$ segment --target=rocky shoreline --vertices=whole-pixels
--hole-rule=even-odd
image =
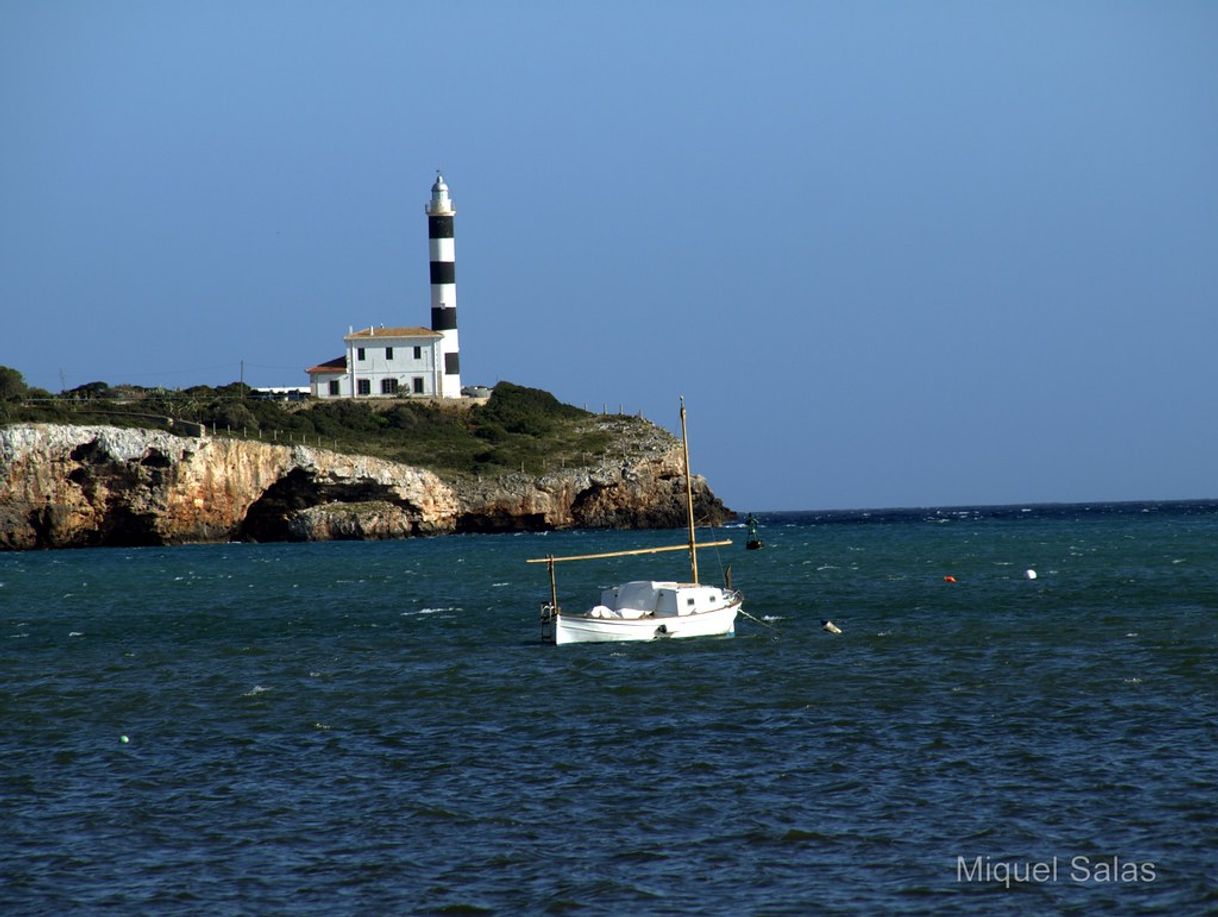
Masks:
[[[535,476],[520,474],[446,481],[425,469],[365,456],[356,456],[300,445],[277,445],[242,439],[179,436],[156,430],[82,425],[18,424],[0,428],[0,550],[73,547],[159,545],[237,540],[264,541],[308,541],[397,538],[458,532],[538,531],[568,528],[667,528],[685,524],[684,485],[680,443],[664,430],[650,425],[615,444],[614,452],[586,465]],[[692,481],[696,518],[717,524],[733,517],[700,475]]]

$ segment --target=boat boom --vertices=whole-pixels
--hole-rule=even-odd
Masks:
[[[635,549],[582,555],[562,556],[550,556],[539,558],[527,559],[525,563],[550,563],[568,561],[576,561],[651,554],[674,551],[690,551],[690,544]],[[718,547],[733,544],[730,539],[698,543],[695,547],[702,548]]]

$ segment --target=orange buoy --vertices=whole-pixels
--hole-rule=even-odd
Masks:
[[[951,575],[947,575],[943,578],[945,583],[953,583],[951,584],[957,583],[957,579]]]

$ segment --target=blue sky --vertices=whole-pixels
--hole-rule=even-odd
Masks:
[[[304,367],[338,355],[348,325],[429,323],[425,203],[436,168],[443,168],[458,209],[456,236],[463,382],[537,385],[576,405],[623,407],[675,428],[678,394],[689,400],[694,463],[731,507],[747,510],[1218,497],[1218,4],[1203,2],[897,2],[619,3],[0,2],[0,361],[52,392],[94,380],[175,386],[235,382],[242,359],[252,385],[305,384]]]

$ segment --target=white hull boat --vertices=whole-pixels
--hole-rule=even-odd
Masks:
[[[557,611],[550,616],[549,628],[543,619],[543,636],[559,645],[570,643],[626,641],[712,636],[729,636],[734,634],[736,617],[742,602],[739,593],[710,586],[664,582],[639,581],[624,584],[620,589],[636,592],[650,592],[656,599],[652,606],[673,605],[679,609],[684,602],[693,601],[703,607],[683,613],[653,608],[611,607],[602,603],[584,615]]]
[[[701,584],[698,579],[697,549],[731,544],[730,539],[697,544],[693,515],[684,404],[682,400],[681,413],[682,439],[685,467],[687,515],[689,539],[687,544],[576,556],[533,558],[528,563],[547,563],[550,577],[550,602],[541,607],[542,639],[561,645],[573,643],[639,641],[660,639],[734,635],[736,615],[741,612],[742,595],[733,589]],[[570,613],[559,605],[554,567],[555,563],[658,553],[668,551],[689,551],[691,567],[691,582],[637,580],[604,589],[599,603],[584,613]]]

